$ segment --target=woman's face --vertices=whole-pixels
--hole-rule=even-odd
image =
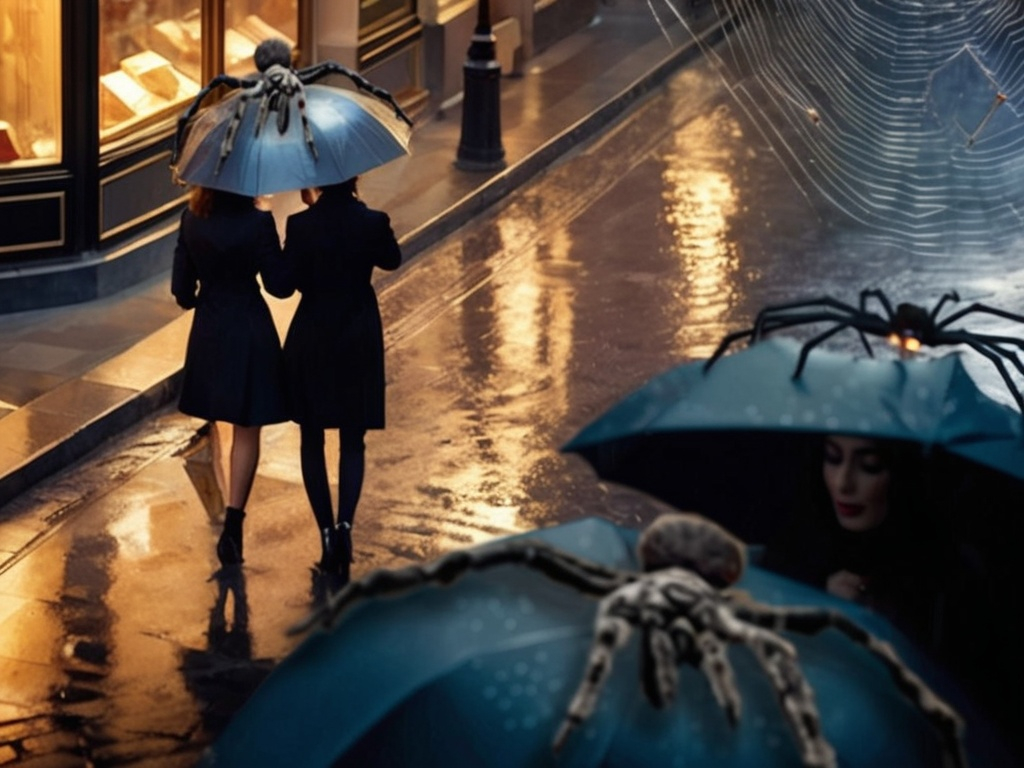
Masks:
[[[888,496],[890,481],[890,471],[879,451],[878,444],[875,440],[838,435],[832,435],[825,438],[823,466],[823,478],[833,504],[833,510],[840,527],[853,532],[863,532],[876,528],[886,519],[888,512]]]

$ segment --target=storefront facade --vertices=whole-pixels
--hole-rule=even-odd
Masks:
[[[172,181],[169,164],[176,119],[206,84],[220,72],[240,76],[253,72],[252,52],[260,41],[274,35],[291,41],[298,67],[329,59],[354,69],[393,93],[409,112],[420,115],[461,88],[459,76],[476,15],[476,0],[361,0],[357,3],[326,0],[0,0],[0,314],[98,299],[169,269],[178,220],[186,190]],[[493,0],[491,18],[516,32],[506,40],[520,59],[531,51],[534,14],[552,1]]]

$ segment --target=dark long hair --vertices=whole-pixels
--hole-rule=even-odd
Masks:
[[[948,521],[937,502],[921,447],[915,443],[885,440],[877,440],[878,456],[890,473],[887,516],[879,526],[871,531],[856,533],[847,531],[837,521],[829,494],[821,475],[825,437],[821,436],[808,441],[802,458],[806,478],[789,519],[776,536],[767,543],[762,563],[765,567],[822,587],[826,578],[837,570],[871,569],[876,571],[902,567],[923,550],[921,545],[940,539],[946,531]],[[886,562],[891,555],[894,563]]]

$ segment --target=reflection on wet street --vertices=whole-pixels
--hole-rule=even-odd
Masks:
[[[621,122],[380,285],[388,354],[388,428],[368,435],[366,484],[355,521],[355,574],[424,560],[493,537],[593,515],[631,526],[648,522],[661,508],[641,495],[599,483],[580,457],[560,454],[559,447],[624,394],[675,363],[710,354],[725,333],[748,326],[760,307],[801,296],[832,295],[852,302],[864,287],[883,287],[892,297],[928,305],[952,287],[965,299],[1019,306],[1021,273],[1009,270],[1002,254],[980,255],[968,264],[954,258],[866,250],[840,216],[800,193],[751,123],[733,104],[711,68],[699,63],[680,73]],[[0,617],[24,613],[25,634],[0,637],[0,765],[30,751],[50,754],[54,765],[191,764],[242,701],[297,641],[285,633],[323,593],[310,573],[320,545],[300,481],[297,426],[286,424],[265,428],[261,463],[246,521],[246,563],[239,573],[219,573],[213,547],[220,523],[193,482],[197,475],[182,451],[202,425],[167,408],[107,449],[110,456],[149,455],[122,475],[102,462],[46,482],[18,504],[40,509],[48,530],[3,570]],[[996,398],[1007,399],[996,373],[979,364],[976,377]],[[980,318],[986,330],[1006,327],[998,318]],[[853,335],[836,337],[836,346],[860,344]],[[336,434],[327,463],[337,470]]]

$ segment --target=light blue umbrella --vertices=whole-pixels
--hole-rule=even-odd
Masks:
[[[664,710],[653,709],[641,691],[636,639],[619,655],[594,715],[577,729],[557,756],[550,746],[584,669],[592,637],[596,601],[524,567],[502,566],[469,574],[448,587],[426,586],[400,597],[361,603],[329,631],[315,631],[264,681],[204,757],[205,766],[485,766],[489,768],[543,768],[547,766],[696,766],[768,768],[800,764],[794,741],[763,672],[746,649],[731,650],[744,707],[739,724],[731,728],[700,672],[684,665],[676,703]],[[845,767],[896,765],[906,768],[939,765],[939,743],[933,729],[898,690],[881,663],[837,632],[827,631],[814,638],[787,634],[797,647],[802,668],[816,693],[824,733]],[[958,692],[883,619],[861,608],[751,566],[737,587],[768,603],[837,608],[875,634],[892,642],[904,659],[944,697],[958,706]],[[566,551],[609,566],[636,570],[636,533],[596,518],[516,536],[538,538]],[[967,719],[967,746],[975,766],[1010,765],[969,708],[960,709]]]
[[[240,101],[247,96],[247,90],[238,90],[225,99],[199,113],[190,124],[174,172],[180,181],[249,196],[257,196],[340,183],[407,154],[411,135],[410,126],[397,115],[393,107],[372,95],[349,89],[325,85],[306,85],[305,90],[305,110],[316,151],[316,157],[307,144],[299,111],[293,98],[285,103],[290,112],[287,128],[283,133],[278,131],[273,113],[257,134],[259,98],[248,99],[230,153],[221,161],[222,148]]]

